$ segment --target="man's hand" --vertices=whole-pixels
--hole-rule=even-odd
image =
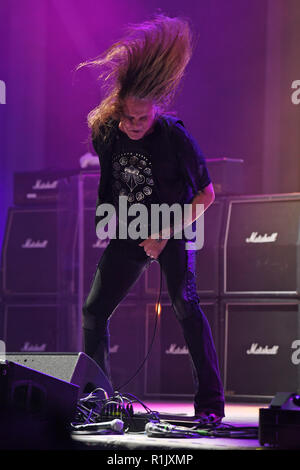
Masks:
[[[151,235],[150,237],[139,244],[139,246],[143,247],[147,255],[151,257],[152,258],[157,259],[160,254],[166,245],[168,241],[168,239],[159,239],[151,238]]]

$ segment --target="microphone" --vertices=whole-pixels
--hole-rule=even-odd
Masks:
[[[169,423],[162,423],[148,422],[145,427],[145,430],[148,437],[163,437],[161,436],[170,437],[184,438],[191,437],[200,437],[204,432],[198,431],[193,430],[183,426],[179,426],[173,425]],[[205,436],[207,432],[205,430]]]
[[[80,425],[73,425],[74,430],[77,431],[82,431],[95,432],[95,433],[102,430],[110,430],[119,432],[123,431],[124,426],[124,422],[123,421],[118,419],[113,419],[115,420],[104,422],[91,423]]]
[[[159,433],[159,434],[164,433],[176,433],[176,431],[182,431],[183,428],[178,428],[177,426],[169,424],[170,423],[162,423],[148,422],[145,427],[146,434],[150,436]]]
[[[169,431],[173,430],[176,426],[172,425],[168,423],[159,423],[151,422],[151,421],[147,423],[145,429],[150,431],[153,430],[164,430]]]

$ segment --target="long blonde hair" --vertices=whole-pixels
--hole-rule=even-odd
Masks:
[[[187,19],[177,17],[171,18],[162,14],[157,14],[153,19],[140,24],[129,25],[126,36],[111,46],[102,54],[94,59],[79,64],[77,69],[86,66],[93,66],[101,68],[98,78],[102,81],[102,85],[106,92],[104,98],[97,107],[90,111],[87,117],[88,125],[92,130],[92,136],[95,137],[99,134],[100,126],[105,128],[111,120],[119,120],[122,112],[122,102],[129,96],[153,101],[161,112],[165,111],[172,101],[174,97],[192,54],[192,36],[190,24]]]

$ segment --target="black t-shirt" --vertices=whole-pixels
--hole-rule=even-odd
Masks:
[[[126,133],[118,129],[113,149],[113,153],[111,159],[111,199],[118,215],[118,223],[129,223],[135,219],[136,215],[126,215],[126,222],[119,215],[119,197],[124,195],[127,199],[127,204],[128,210],[134,204],[142,204],[146,207],[148,216],[144,226],[148,228],[148,233],[150,236],[151,222],[151,204],[159,204],[159,197],[157,193],[156,183],[153,176],[153,170],[152,166],[154,157],[152,148],[153,140],[157,138],[157,129],[155,125],[154,131],[138,140],[133,140],[128,137]]]
[[[110,166],[110,199],[115,207],[118,218],[118,224],[123,223],[129,224],[136,216],[127,216],[126,223],[118,214],[119,196],[126,196],[128,209],[133,204],[143,204],[148,210],[147,224],[149,237],[151,233],[151,204],[161,204],[165,202],[169,204],[176,203],[182,204],[191,202],[194,196],[191,192],[191,185],[189,179],[193,178],[193,185],[199,191],[203,189],[211,182],[203,156],[196,142],[193,138],[180,123],[175,124],[171,129],[167,148],[166,140],[161,138],[162,129],[157,122],[151,133],[138,140],[132,140],[122,131],[118,128],[112,151]],[[159,231],[162,227],[161,217],[159,223]],[[171,216],[171,223],[174,221]]]
[[[207,169],[205,159],[201,150],[197,142],[193,137],[179,121],[171,129],[171,138],[173,150],[177,156],[177,162],[179,166],[181,176],[190,189],[193,187],[195,189],[185,193],[182,202],[188,203],[192,200],[196,192],[202,191],[207,186],[211,183],[211,179]]]
[[[128,206],[137,203],[141,203],[149,207],[151,203],[158,202],[158,197],[156,193],[153,175],[152,166],[153,156],[151,150],[151,141],[154,137],[149,135],[136,141],[131,139],[123,132],[119,130],[117,139],[115,143],[114,150],[111,161],[111,170],[112,182],[111,186],[113,203],[117,205],[119,196],[127,196]]]

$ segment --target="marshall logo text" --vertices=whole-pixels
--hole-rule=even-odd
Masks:
[[[270,235],[266,234],[262,235],[259,235],[258,232],[252,232],[250,236],[251,237],[249,237],[245,239],[246,243],[267,243],[276,242],[278,235],[278,234],[279,233],[275,232]]]
[[[47,190],[56,189],[58,184],[58,181],[56,180],[49,182],[51,181],[47,181],[43,182],[42,180],[38,179],[32,187],[32,189],[37,190]]]
[[[23,243],[22,248],[27,249],[37,249],[46,248],[48,243],[48,240],[39,241],[41,240],[39,240],[35,241],[31,239],[25,239],[27,240]]]
[[[278,353],[279,347],[278,345],[274,345],[271,347],[267,346],[267,345],[263,347],[258,345],[258,343],[252,343],[251,346],[246,352],[248,355],[275,355]]]
[[[40,344],[32,344],[29,342],[25,342],[22,348],[21,349],[22,352],[30,351],[35,352],[42,352],[46,351],[46,347],[47,347],[46,343]]]
[[[166,354],[177,355],[186,355],[188,354],[188,350],[186,346],[181,347],[176,345],[177,344],[171,344],[167,350],[165,352]]]

